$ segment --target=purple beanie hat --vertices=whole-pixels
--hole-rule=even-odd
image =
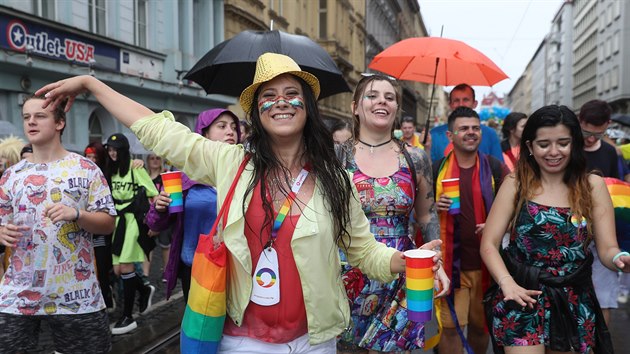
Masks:
[[[237,143],[241,142],[240,141],[240,124],[239,119],[234,113],[229,110],[221,108],[217,108],[204,111],[199,114],[195,126],[195,133],[202,134],[202,130],[208,127],[222,114],[226,113],[232,116],[236,124],[236,129]],[[182,189],[187,190],[197,183],[186,176],[188,175],[182,174]]]

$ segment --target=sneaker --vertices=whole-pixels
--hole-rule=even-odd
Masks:
[[[156,290],[154,286],[150,285],[146,286],[145,285],[141,291],[141,292],[139,300],[140,301],[139,308],[139,313],[143,315],[149,311],[152,305],[152,298]]]
[[[111,331],[113,335],[119,335],[128,333],[132,331],[137,328],[137,324],[133,317],[128,317],[123,315],[116,323],[112,329]]]

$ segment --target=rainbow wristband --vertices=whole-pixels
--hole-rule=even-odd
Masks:
[[[615,263],[621,256],[630,256],[630,253],[629,253],[625,251],[621,251],[612,258],[612,262],[615,267],[620,271],[624,271],[618,267],[617,266]]]

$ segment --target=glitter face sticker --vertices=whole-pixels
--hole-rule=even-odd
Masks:
[[[271,109],[273,106],[282,101],[296,109],[301,108],[299,109],[304,109],[304,103],[302,98],[298,96],[292,98],[288,98],[283,96],[279,96],[274,99],[269,99],[261,101],[258,104],[259,111],[261,114]]]

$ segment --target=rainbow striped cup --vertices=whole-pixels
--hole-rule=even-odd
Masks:
[[[182,182],[182,175],[181,171],[173,171],[169,172],[161,173],[164,190],[169,194],[172,201],[169,205],[169,213],[177,213],[183,211],[183,205]]]
[[[426,322],[430,321],[432,317],[434,290],[434,277],[433,266],[434,266],[433,257],[436,255],[435,251],[419,249],[404,251],[406,262],[406,288],[407,300],[408,320],[415,322]]]
[[[447,195],[451,199],[452,203],[449,208],[448,213],[452,215],[460,214],[460,197],[459,182],[459,178],[452,178],[450,179],[446,179],[441,181],[443,189],[443,193]]]

